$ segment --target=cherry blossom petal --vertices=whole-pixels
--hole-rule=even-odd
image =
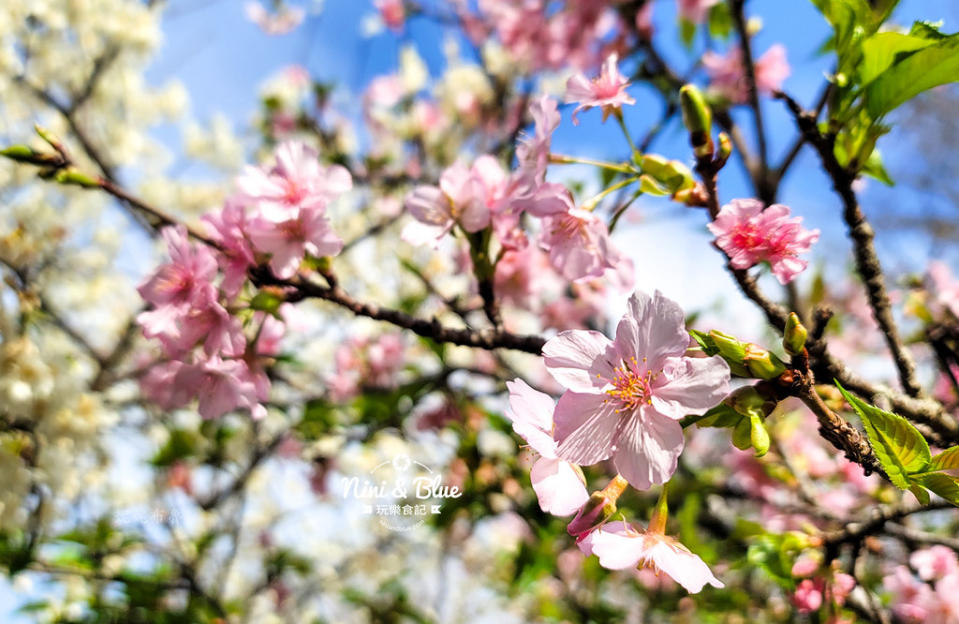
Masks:
[[[509,400],[509,407],[505,415],[512,420],[514,431],[528,442],[530,446],[544,457],[549,458],[556,458],[556,444],[552,437],[553,421],[553,413],[555,409],[555,403],[551,397],[534,389],[521,379],[517,379],[506,383],[510,395]]]
[[[597,391],[612,374],[615,363],[609,360],[613,357],[611,349],[613,343],[599,331],[568,330],[547,341],[543,348],[544,362],[553,378],[568,389],[579,392]]]
[[[530,476],[532,484],[542,510],[553,515],[562,516],[568,516],[579,510],[589,500],[589,495],[581,478],[571,464],[565,461],[552,458],[542,457],[534,463],[531,469]]]
[[[616,448],[613,458],[613,462],[618,472],[634,487],[641,490],[649,489],[651,485],[666,483],[675,471],[685,442],[681,425],[675,420],[663,416],[648,408],[641,408],[631,417],[623,420],[616,435]]]
[[[554,416],[555,424],[554,437],[557,443],[557,457],[578,465],[591,465],[607,458],[613,453],[613,442],[623,415],[617,412],[615,403],[602,394],[567,392],[559,399]]]
[[[659,541],[652,546],[645,555],[660,570],[672,578],[690,593],[699,593],[706,584],[722,589],[725,585],[717,579],[703,560],[698,556],[683,548],[677,548],[665,541]]]
[[[643,355],[648,357],[652,355],[647,364],[650,368],[658,368],[662,360],[671,355],[682,355],[688,349],[689,335],[685,328],[685,316],[678,304],[664,296],[657,289],[653,297],[638,291],[629,299],[627,312],[617,327],[615,343],[617,349],[622,356]]]
[[[676,357],[667,359],[652,398],[652,405],[659,413],[674,419],[680,419],[687,415],[702,412],[716,406],[729,392],[729,383],[730,371],[727,363],[719,355],[707,358],[694,358]]]

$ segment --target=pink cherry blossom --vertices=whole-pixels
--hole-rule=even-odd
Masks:
[[[552,270],[546,253],[534,246],[528,246],[524,248],[506,251],[496,265],[494,280],[494,290],[497,298],[504,303],[509,303],[525,309],[530,309],[534,306],[537,295],[545,284],[552,280],[557,282],[556,275]]]
[[[933,589],[927,584],[914,577],[906,566],[897,566],[892,573],[883,578],[883,587],[892,594],[892,609],[894,614],[904,622],[924,622],[936,601]]]
[[[296,209],[305,208],[324,210],[328,202],[352,188],[352,180],[348,171],[340,165],[325,167],[319,163],[318,154],[315,149],[299,141],[287,141],[278,146],[275,151],[276,163],[272,168],[247,166],[236,182],[240,191],[257,209],[259,216],[275,222],[281,222],[296,218]]]
[[[182,407],[189,402],[190,397],[185,397],[178,393],[174,398],[175,389],[173,382],[179,370],[183,367],[183,363],[177,360],[171,360],[153,365],[139,378],[139,385],[144,396],[150,401],[164,409],[168,410]],[[175,397],[178,402],[173,401]]]
[[[333,256],[339,253],[343,246],[343,242],[333,230],[321,210],[302,208],[292,213],[292,218],[279,222],[261,218],[253,218],[248,227],[248,234],[257,251],[271,255],[269,265],[272,271],[278,278],[287,279],[295,275],[307,252],[315,257]]]
[[[677,9],[681,18],[694,23],[700,23],[704,22],[711,7],[717,4],[720,0],[677,0]],[[652,0],[646,4],[653,5]]]
[[[959,573],[959,561],[955,552],[946,546],[934,545],[926,549],[918,550],[911,554],[909,560],[910,564],[917,572],[920,578],[925,581],[937,580],[951,574]]]
[[[549,158],[552,134],[559,125],[561,118],[555,100],[547,95],[543,95],[530,104],[529,111],[534,123],[534,132],[532,136],[523,135],[516,149],[516,154],[520,167],[520,171],[529,176],[531,184],[539,185],[544,182]]]
[[[344,401],[356,396],[362,387],[387,388],[395,386],[397,373],[402,369],[404,362],[405,344],[401,336],[393,334],[385,334],[373,340],[366,338],[351,338],[339,347],[334,353],[335,373],[328,381],[328,387],[333,400]]]
[[[617,570],[639,567],[648,567],[664,573],[681,585],[690,593],[699,593],[706,584],[722,589],[725,585],[717,579],[700,557],[691,552],[676,539],[659,533],[641,531],[624,522],[610,522],[592,533],[590,544],[591,552],[599,557],[600,565],[608,569]]]
[[[618,58],[617,54],[611,54],[604,62],[599,76],[591,80],[582,74],[575,75],[568,80],[566,92],[566,101],[579,103],[572,115],[573,123],[578,124],[577,113],[593,107],[602,107],[604,122],[610,113],[617,111],[625,104],[634,104],[635,100],[624,91],[630,83],[619,71],[617,66]]]
[[[716,237],[716,245],[729,256],[731,265],[738,269],[747,269],[760,262],[769,262],[776,277],[783,284],[790,282],[807,267],[808,262],[799,258],[799,254],[808,252],[819,237],[819,230],[806,230],[801,227],[802,217],[790,218],[790,208],[780,204],[774,204],[763,210],[763,203],[755,199],[734,199],[731,203],[723,206],[717,218],[707,226]]]
[[[406,207],[416,221],[404,228],[403,239],[412,244],[436,244],[458,224],[467,232],[476,232],[490,226],[492,212],[499,209],[499,203],[505,196],[507,177],[501,166],[492,156],[485,155],[477,158],[471,168],[459,161],[447,169],[441,175],[439,187],[426,185],[417,186],[406,199]]]
[[[405,9],[403,0],[374,0],[374,5],[379,11],[384,23],[390,28],[395,31],[402,30],[405,20]]]
[[[552,437],[554,402],[547,394],[536,391],[519,378],[506,384],[510,393],[509,408],[505,415],[513,422],[513,428],[540,456],[532,466],[530,475],[533,487],[543,511],[559,516],[567,516],[581,508],[589,498],[584,482],[574,466],[556,456],[556,443]]]
[[[138,292],[147,303],[152,304],[153,308],[137,315],[137,322],[142,326],[147,337],[177,334],[182,317],[195,307],[204,309],[215,303],[219,294],[213,282],[217,274],[217,260],[208,247],[191,243],[183,226],[163,228],[161,235],[166,242],[171,261],[162,265],[138,288]]]
[[[163,228],[161,235],[167,246],[170,262],[160,266],[147,281],[138,288],[138,292],[145,301],[156,306],[171,306],[175,307],[188,306],[216,298],[216,290],[212,283],[217,273],[217,260],[208,247],[191,243],[184,225]]]
[[[190,364],[181,364],[172,379],[173,389],[169,401],[175,405],[184,405],[194,398],[199,398],[199,413],[205,418],[210,419],[217,418],[228,412],[241,407],[249,409],[254,418],[262,417],[265,413],[265,409],[260,403],[256,387],[246,363],[239,359],[224,360],[216,356]]]
[[[206,214],[203,218],[210,238],[220,246],[217,259],[224,276],[220,286],[221,290],[231,299],[237,294],[247,276],[248,269],[255,265],[254,253],[247,235],[247,218],[245,210],[237,198],[229,198],[221,211]]]
[[[817,582],[811,579],[804,579],[798,585],[792,596],[792,601],[800,613],[811,613],[819,610],[823,603],[823,591],[822,582]]]
[[[467,20],[467,29],[474,41],[479,42],[492,30],[517,63],[532,69],[551,68],[555,69],[565,66],[584,68],[595,65],[598,61],[601,44],[618,25],[618,17],[606,0],[579,0],[561,3],[558,10],[551,10],[546,0],[480,0],[478,4],[482,17],[490,26],[476,20]]]
[[[555,412],[557,452],[559,458],[581,465],[590,465],[611,457],[618,472],[638,489],[648,489],[651,485],[664,483],[673,473],[684,444],[683,432],[678,420],[689,414],[701,413],[716,405],[728,392],[729,367],[720,357],[692,358],[685,356],[689,341],[681,308],[658,291],[651,297],[638,291],[629,300],[627,312],[618,325],[614,341],[598,332],[575,330],[564,332],[547,342],[543,350],[546,365],[553,377],[568,389],[560,399]]]
[[[749,93],[740,47],[734,47],[724,56],[708,50],[702,57],[703,66],[710,78],[710,87],[721,96],[736,104],[748,102]],[[756,88],[759,92],[768,94],[782,88],[782,84],[791,72],[786,56],[786,50],[781,44],[772,45],[755,63]]]
[[[302,23],[306,13],[302,8],[284,5],[274,12],[269,12],[260,2],[250,1],[245,4],[245,11],[247,18],[258,26],[267,35],[281,35],[289,33]]]
[[[205,352],[209,356],[220,354],[231,356],[239,356],[244,352],[246,341],[239,319],[229,314],[225,308],[214,300],[204,306],[190,308],[177,318],[176,327],[163,332],[155,332],[148,325],[144,325],[144,335],[149,338],[158,338],[162,344],[167,355],[180,359],[201,341]]]
[[[946,264],[940,261],[933,261],[929,263],[927,271],[933,294],[936,302],[948,309],[954,316],[959,317],[959,280],[954,277]]]
[[[608,269],[618,269],[620,264],[629,261],[611,243],[606,223],[590,211],[575,208],[569,206],[567,211],[550,215],[544,218],[540,241],[541,248],[549,253],[550,262],[557,271],[568,280],[574,280],[586,277],[599,277]],[[566,201],[571,203],[566,190]]]

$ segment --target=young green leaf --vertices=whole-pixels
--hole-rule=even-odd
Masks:
[[[907,489],[909,485],[908,475],[921,472],[930,464],[931,453],[927,442],[915,427],[902,417],[870,405],[847,392],[837,381],[836,385],[847,401],[860,417],[877,458],[893,483],[901,489]]]
[[[875,78],[866,88],[864,98],[868,114],[875,120],[924,91],[943,84],[959,81],[959,37],[951,36],[912,53],[892,65]]]
[[[959,468],[959,445],[945,450],[932,457],[929,465],[925,471],[932,472],[951,469],[955,469]]]
[[[913,494],[921,505],[928,505],[930,501],[930,497],[929,492],[920,485],[916,483],[912,483],[909,487],[909,491]]]
[[[959,506],[959,479],[942,473],[926,473],[928,474],[917,475],[913,477],[915,481],[954,505]]]
[[[919,36],[912,36],[894,32],[881,32],[873,35],[864,40],[862,45],[863,59],[858,69],[859,77],[859,85],[864,87],[892,66],[906,54],[933,45],[937,41]]]

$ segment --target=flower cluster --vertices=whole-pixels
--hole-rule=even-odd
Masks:
[[[628,310],[618,326],[614,341],[595,331],[570,330],[547,342],[543,350],[546,366],[556,380],[567,388],[555,406],[552,399],[519,380],[510,383],[510,416],[514,429],[542,457],[532,466],[531,479],[543,511],[566,516],[580,509],[568,528],[583,551],[597,555],[602,566],[612,569],[650,567],[665,572],[690,592],[699,592],[706,583],[722,588],[705,563],[675,540],[665,535],[665,512],[657,513],[646,532],[622,522],[603,524],[615,510],[615,499],[628,483],[641,490],[669,481],[685,442],[679,419],[688,414],[705,412],[728,394],[729,367],[720,357],[696,358],[686,357],[690,341],[680,307],[657,291],[652,297],[638,291],[630,298]],[[607,489],[588,498],[579,466],[597,463],[611,457],[619,475]]]
[[[898,566],[883,579],[883,585],[893,596],[893,611],[902,622],[954,622],[959,620],[959,560],[954,550],[943,545],[936,545],[927,549],[914,551],[909,558],[910,567]]]
[[[415,220],[405,228],[403,238],[413,244],[436,244],[457,226],[467,233],[473,233],[492,227],[505,251],[523,250],[529,242],[520,227],[520,217],[524,212],[543,220],[538,244],[549,256],[550,264],[568,281],[601,276],[608,273],[631,274],[631,262],[612,245],[606,223],[591,211],[577,208],[569,191],[562,184],[547,182],[544,178],[548,161],[551,135],[560,121],[555,100],[544,96],[534,102],[530,108],[535,124],[534,133],[522,139],[518,149],[519,167],[508,175],[497,160],[489,155],[479,156],[470,168],[459,162],[446,169],[440,179],[439,186],[419,185],[406,198],[406,207]]]
[[[385,334],[374,340],[353,337],[337,348],[334,355],[335,365],[335,375],[328,381],[329,392],[334,400],[343,401],[353,397],[365,388],[391,388],[395,383],[396,374],[402,369],[404,363],[405,345],[402,337],[396,334]]]
[[[638,292],[630,298],[627,312],[617,327],[615,341],[598,332],[575,330],[564,332],[548,342],[543,349],[546,366],[555,379],[568,389],[560,398],[555,415],[558,456],[576,464],[590,465],[611,457],[617,470],[637,489],[648,489],[651,485],[665,483],[675,471],[685,441],[679,420],[688,414],[701,413],[716,405],[728,394],[729,367],[721,357],[693,358],[685,356],[690,341],[681,307],[657,291],[652,297]]]
[[[747,269],[761,262],[767,262],[771,265],[773,273],[781,284],[790,282],[807,267],[808,261],[798,258],[799,254],[806,253],[819,238],[819,230],[806,230],[801,227],[802,217],[791,218],[789,207],[779,204],[774,204],[765,209],[761,201],[754,199],[735,199],[722,208],[718,216],[708,227],[716,237],[716,244],[729,256],[731,265],[738,269]]]
[[[747,103],[749,96],[749,89],[742,60],[742,53],[739,47],[733,47],[725,56],[709,51],[703,54],[702,63],[710,79],[710,88],[720,96],[735,104]],[[763,55],[756,59],[754,67],[757,91],[768,94],[782,88],[782,84],[791,72],[786,56],[786,49],[778,44],[770,47]]]
[[[322,167],[315,151],[301,143],[287,142],[276,148],[276,164],[269,168],[248,167],[237,182],[239,193],[227,200],[221,211],[204,217],[213,246],[190,241],[183,225],[162,230],[171,261],[162,265],[139,287],[139,293],[151,308],[137,317],[146,337],[158,340],[165,358],[146,373],[141,382],[146,395],[166,409],[181,407],[199,397],[199,411],[205,418],[215,418],[238,407],[248,409],[256,418],[266,413],[262,405],[271,385],[263,367],[265,359],[277,355],[285,327],[282,314],[288,312],[288,306],[276,306],[270,311],[248,309],[245,328],[237,312],[248,306],[241,294],[251,266],[266,262],[278,279],[292,278],[305,258],[336,255],[343,245],[331,228],[324,212],[328,202],[351,187],[350,175],[340,166]]]
[[[531,69],[558,68],[569,65],[579,68],[593,67],[597,65],[603,51],[600,43],[618,25],[618,17],[605,0],[564,1],[557,10],[547,10],[548,0],[529,0],[522,2],[511,0],[479,0],[480,16],[465,13],[462,17],[467,24],[467,31],[476,42],[486,41],[491,30],[514,59]]]

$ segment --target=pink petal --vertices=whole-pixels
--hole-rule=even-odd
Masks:
[[[440,189],[434,186],[421,185],[416,187],[411,194],[407,196],[405,203],[407,209],[414,218],[423,223],[432,225],[445,226],[452,223],[449,201]]]
[[[440,242],[443,238],[451,229],[453,222],[449,221],[447,226],[428,225],[419,221],[411,221],[405,225],[401,235],[401,239],[409,244],[416,246],[424,245],[428,245],[434,248],[438,248]]]
[[[599,557],[600,565],[606,569],[617,570],[632,568],[637,566],[644,553],[644,539],[641,534],[629,534],[624,531],[613,531],[607,525],[594,533],[592,541],[592,553]]]
[[[685,315],[678,304],[664,296],[657,290],[652,298],[647,294],[637,291],[629,300],[627,312],[617,327],[615,345],[620,355],[624,357],[649,358],[648,367],[657,368],[660,362],[668,356],[685,354],[689,343],[689,335],[685,328]]]
[[[611,377],[616,364],[610,361],[612,342],[599,331],[571,330],[561,333],[547,342],[543,347],[544,363],[555,380],[571,390],[582,392],[594,391],[606,384],[605,379]]]
[[[689,414],[700,413],[717,405],[729,392],[729,383],[730,373],[728,365],[719,355],[707,358],[696,358],[678,357],[670,358],[664,363],[663,371],[653,390],[652,404],[656,411],[665,416],[676,419],[680,419]]]
[[[537,496],[541,509],[545,512],[558,516],[568,516],[579,510],[589,500],[589,495],[583,482],[579,475],[568,462],[556,459],[541,457],[531,468],[530,476],[533,488]]]
[[[555,424],[554,437],[557,443],[557,457],[578,465],[590,465],[608,458],[613,451],[612,446],[622,415],[616,411],[616,405],[603,394],[581,393],[568,391],[559,399],[554,416]]]
[[[708,566],[696,555],[688,551],[675,548],[665,542],[661,541],[651,547],[645,556],[651,559],[657,568],[669,576],[691,593],[698,593],[707,584],[717,588],[723,588],[724,584],[714,577]]]
[[[674,473],[685,442],[681,425],[675,420],[660,415],[648,408],[640,408],[637,412],[624,419],[616,436],[616,449],[613,459],[616,469],[634,488],[642,490],[650,489],[651,485],[665,483]]]
[[[532,388],[520,378],[506,383],[509,394],[509,407],[505,415],[512,420],[514,431],[528,442],[530,446],[544,457],[555,458],[556,444],[552,437],[553,419],[555,404],[551,397]]]

